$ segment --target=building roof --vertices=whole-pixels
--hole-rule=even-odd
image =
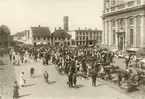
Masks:
[[[89,30],[75,30],[75,32],[102,32],[102,30],[93,30],[87,29]]]
[[[50,36],[51,34],[50,29],[49,31],[49,27],[42,27],[38,26],[40,27],[31,27],[33,37],[34,36]]]
[[[55,30],[52,35],[55,37],[71,37],[71,35],[69,33],[62,29],[58,29],[60,30]]]

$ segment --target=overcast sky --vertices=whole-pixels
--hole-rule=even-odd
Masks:
[[[79,27],[82,28],[88,27],[89,28],[95,28],[102,29],[102,21],[101,17],[103,9],[103,0],[0,0],[0,25],[3,24],[8,26],[11,30],[12,34],[28,29],[32,26],[36,26],[40,25],[42,26],[46,26],[50,27],[51,31],[53,31],[55,27],[62,27],[63,25],[63,16],[69,16],[69,29],[72,30],[78,29]]]

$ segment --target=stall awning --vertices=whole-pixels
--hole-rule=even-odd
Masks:
[[[37,42],[37,44],[42,44],[39,42]]]
[[[43,44],[46,44],[46,42],[43,42]]]
[[[119,51],[117,50],[119,49],[113,49],[110,51],[115,52]]]
[[[131,48],[126,50],[127,51],[135,52],[140,50],[138,49],[140,48]]]

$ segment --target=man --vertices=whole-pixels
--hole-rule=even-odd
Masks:
[[[35,70],[32,66],[30,69],[30,74],[33,79],[34,77],[34,72]]]
[[[48,79],[49,75],[47,71],[45,71],[44,75],[44,79],[46,83],[48,83]]]
[[[95,70],[95,68],[92,73],[92,86],[96,86],[96,80],[97,74]]]
[[[125,62],[126,64],[126,68],[128,68],[129,63],[129,59],[126,59]]]
[[[76,87],[77,77],[76,73],[73,73],[73,81],[74,87]]]

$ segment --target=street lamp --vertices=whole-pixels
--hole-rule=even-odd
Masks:
[[[1,50],[3,46],[3,43],[2,40],[3,42],[2,38],[3,40],[2,35],[3,35],[2,32],[2,28],[0,26],[0,30],[1,38]]]

